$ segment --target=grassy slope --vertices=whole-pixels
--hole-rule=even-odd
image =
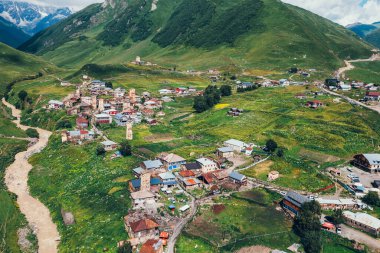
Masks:
[[[225,205],[226,209],[220,214],[214,214],[208,206],[202,207],[198,218],[187,226],[184,233],[180,237],[177,243],[176,248],[179,253],[196,252],[234,252],[240,248],[255,245],[263,245],[273,249],[280,249],[284,250],[292,244],[298,242],[299,238],[290,231],[290,224],[285,218],[282,213],[274,209],[273,201],[278,201],[281,197],[262,189],[255,189],[255,190],[238,194],[238,198],[234,197],[230,199],[217,199],[216,203]],[[348,240],[326,233],[323,236],[323,253],[349,253],[360,252],[353,249],[352,245]],[[277,233],[284,232],[283,234],[276,234],[269,236],[261,236],[267,234]],[[218,249],[216,246],[217,243],[226,245]],[[223,235],[229,240],[222,241]],[[236,244],[234,239],[240,239]],[[270,220],[270,226],[268,226],[268,220]],[[202,224],[198,220],[203,220]]]
[[[3,95],[7,84],[13,81],[27,76],[31,76],[35,75],[39,72],[49,72],[57,68],[52,65],[48,63],[42,59],[36,56],[24,53],[0,43],[0,73],[1,77],[0,84],[0,96]]]
[[[82,147],[61,144],[59,134],[52,137],[48,147],[39,154],[32,157],[30,161],[35,167],[31,173],[29,181],[32,193],[48,206],[52,213],[53,220],[58,226],[62,239],[60,246],[60,252],[100,252],[106,247],[115,252],[117,242],[127,238],[122,221],[122,217],[127,214],[130,204],[129,194],[126,182],[133,177],[131,169],[138,162],[133,158],[123,158],[110,161],[109,157],[103,159],[95,155],[96,144]],[[75,225],[68,227],[64,227],[60,212],[61,207],[73,213],[76,221]],[[120,180],[116,179],[122,176]]]
[[[365,82],[370,83],[380,84],[380,62],[378,61],[376,62],[364,62],[352,63],[355,67],[355,69],[348,72],[347,73],[347,77],[353,80],[361,81]]]
[[[88,38],[84,40],[75,39],[49,52],[44,52],[44,57],[59,65],[70,66],[80,66],[89,62],[113,64],[130,61],[138,54],[145,59],[166,66],[178,65],[180,68],[187,69],[197,68],[202,69],[227,66],[233,64],[240,68],[279,69],[286,69],[294,65],[331,71],[341,64],[341,60],[347,57],[358,58],[370,55],[370,47],[359,40],[356,35],[340,26],[296,7],[285,5],[273,0],[265,0],[265,6],[259,17],[263,22],[265,31],[261,33],[252,33],[238,38],[233,47],[222,45],[215,48],[207,49],[196,48],[185,46],[170,46],[166,48],[162,48],[151,42],[153,35],[141,42],[132,44],[129,49],[122,45],[115,47],[104,47],[101,42],[96,39],[96,35],[102,31],[102,26],[87,30],[83,34]],[[179,2],[159,1],[158,8],[152,15],[152,20],[163,27],[169,17],[170,10],[174,10]]]
[[[263,145],[267,139],[273,138],[282,146],[287,149],[285,159],[275,159],[271,168],[279,170],[283,177],[277,182],[282,185],[299,189],[316,190],[330,183],[315,173],[315,165],[323,165],[327,162],[335,162],[349,159],[356,153],[373,151],[380,140],[378,118],[375,113],[343,103],[336,104],[332,102],[333,97],[323,96],[317,98],[329,104],[324,109],[314,110],[303,107],[304,102],[293,97],[298,93],[307,92],[304,87],[291,87],[289,88],[262,88],[256,91],[238,94],[228,98],[223,98],[222,103],[225,104],[226,109],[214,109],[198,115],[191,115],[192,99],[178,99],[177,102],[168,103],[166,108],[167,118],[163,121],[164,125],[151,127],[139,126],[134,129],[135,135],[134,145],[148,149],[154,152],[165,151],[172,151],[193,160],[198,155],[211,153],[215,150],[215,145],[229,138],[234,138]],[[146,140],[146,136],[154,135],[159,136],[164,133],[173,136],[174,140],[161,143],[152,143]],[[114,141],[121,141],[124,135],[124,129],[116,128],[105,130]],[[235,118],[227,117],[226,113],[229,107],[237,107],[242,108],[246,111],[241,117]],[[265,179],[268,168],[257,173],[253,170],[246,173]],[[197,136],[196,140],[190,140],[188,136]],[[373,137],[375,147],[371,146]],[[194,155],[190,156],[193,151]]]

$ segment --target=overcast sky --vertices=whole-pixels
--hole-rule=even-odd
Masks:
[[[290,3],[301,7],[307,9],[327,18],[343,25],[346,25],[358,22],[365,23],[371,23],[375,22],[380,21],[380,0],[283,0],[283,2]]]
[[[285,2],[293,4],[309,10],[343,25],[351,24],[356,22],[369,23],[380,21],[380,0],[282,0]],[[67,6],[73,8],[74,10],[78,10],[92,3],[104,1],[102,0],[16,0],[19,1],[26,1],[36,3],[48,4],[58,6]]]

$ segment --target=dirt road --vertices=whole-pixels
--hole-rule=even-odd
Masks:
[[[41,202],[30,195],[27,183],[28,181],[28,175],[33,166],[28,163],[28,158],[32,155],[39,152],[47,145],[51,132],[39,128],[35,128],[38,132],[40,137],[34,146],[29,147],[27,151],[18,153],[15,157],[15,161],[6,169],[5,178],[5,183],[9,191],[17,195],[17,202],[21,211],[25,216],[31,227],[35,230],[38,241],[38,253],[56,253],[58,250],[58,246],[60,238],[57,227],[53,222],[48,208],[41,203]],[[16,109],[15,107],[7,102],[3,99],[2,101],[5,106],[9,107],[12,111],[12,115],[18,119],[14,121],[18,127],[24,130],[31,128],[20,124],[21,111]]]
[[[367,246],[372,250],[375,252],[380,252],[380,240],[374,238],[364,233],[354,229],[346,225],[341,225],[342,231],[342,237],[344,237],[350,240],[354,240]]]
[[[366,59],[361,59],[346,61],[348,60],[343,61],[345,62],[345,66],[339,69],[336,73],[336,77],[339,79],[345,79],[345,72],[355,69],[355,67],[352,63],[358,62],[362,62],[379,61],[380,59],[380,54],[373,54],[370,58]]]

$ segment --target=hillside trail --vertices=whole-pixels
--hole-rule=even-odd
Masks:
[[[345,65],[345,66],[341,68],[336,71],[336,77],[339,79],[345,79],[345,73],[348,71],[355,69],[355,66],[351,63],[360,62],[365,62],[376,61],[380,61],[380,54],[373,54],[370,58],[366,59],[349,60],[351,61],[346,60],[344,61]]]
[[[35,128],[39,134],[39,140],[33,145],[29,147],[26,151],[16,154],[14,162],[6,169],[5,176],[5,183],[9,191],[17,195],[17,202],[21,211],[25,216],[29,224],[36,234],[38,241],[38,253],[54,253],[58,252],[58,246],[60,238],[56,224],[53,223],[49,209],[37,199],[33,198],[30,194],[28,184],[28,175],[33,166],[28,162],[28,158],[34,154],[41,152],[48,142],[51,132],[40,128]],[[12,115],[17,118],[14,122],[20,129],[25,130],[31,127],[25,126],[20,123],[21,111],[17,109],[3,98],[2,100],[3,104],[12,110]]]

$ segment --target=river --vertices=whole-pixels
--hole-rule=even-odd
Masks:
[[[56,224],[53,223],[49,209],[37,199],[31,196],[28,185],[28,176],[33,166],[28,162],[28,158],[34,154],[41,152],[47,145],[52,132],[39,128],[35,128],[38,132],[40,137],[36,143],[25,151],[16,154],[14,162],[6,169],[5,178],[5,183],[9,191],[17,195],[17,202],[21,211],[25,216],[30,226],[32,227],[36,234],[38,242],[38,253],[54,253],[58,252],[58,246],[60,238]],[[17,109],[3,98],[2,103],[12,110],[12,115],[17,118],[14,122],[20,129],[25,130],[31,127],[25,126],[20,123],[21,111]]]

